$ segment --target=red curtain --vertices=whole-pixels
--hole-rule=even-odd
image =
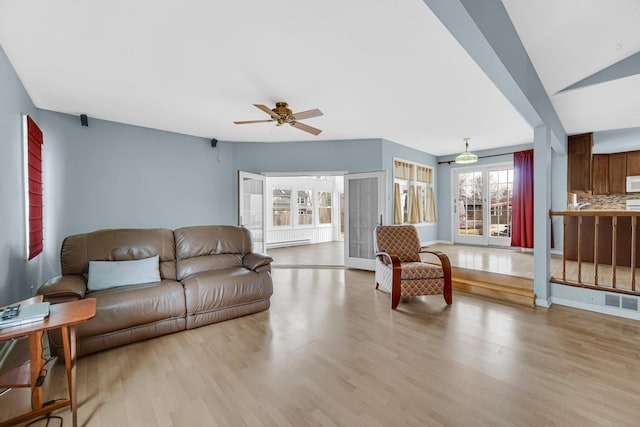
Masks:
[[[511,246],[527,248],[533,248],[534,242],[534,236],[533,232],[534,222],[534,211],[533,207],[534,199],[534,154],[533,150],[527,150],[514,153],[514,182],[512,208],[512,223]]]
[[[42,178],[42,158],[41,147],[43,143],[43,136],[42,132],[33,120],[27,116],[28,131],[28,159],[27,163],[28,171],[28,186],[29,208],[28,214],[29,240],[29,250],[28,259],[30,260],[42,252],[43,248],[43,215]]]

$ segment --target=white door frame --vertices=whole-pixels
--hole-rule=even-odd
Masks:
[[[254,251],[259,252],[266,253],[266,246],[265,242],[266,236],[266,178],[264,175],[256,174],[238,170],[238,225],[242,226],[246,226],[249,230],[252,236]],[[253,224],[247,224],[247,218],[243,218],[243,214],[245,213],[246,206],[244,206],[244,179],[249,179],[262,182],[262,213],[261,218],[254,218],[262,221],[261,228],[261,235],[256,235],[257,229]],[[256,225],[259,229],[260,224]]]
[[[499,163],[487,164],[455,168],[451,168],[451,234],[453,243],[483,245],[510,246],[510,238],[490,236],[491,207],[490,202],[489,172],[502,169],[509,167],[513,167],[513,162],[501,162]],[[463,236],[459,235],[460,226],[459,221],[458,178],[460,173],[467,173],[475,171],[482,172],[482,185],[483,223],[482,227],[483,233],[481,236]]]

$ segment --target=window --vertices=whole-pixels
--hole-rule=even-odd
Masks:
[[[43,136],[42,132],[33,120],[29,117],[25,116],[25,145],[24,149],[25,157],[25,197],[26,211],[27,256],[30,261],[32,259],[43,251],[43,205],[42,152]]]
[[[332,224],[332,193],[325,191],[319,191],[318,194],[318,210],[319,224]]]
[[[274,188],[272,196],[273,208],[273,226],[291,226],[291,189],[284,189]]]
[[[298,225],[313,225],[313,205],[311,197],[311,190],[298,190],[297,195],[298,221]]]
[[[398,160],[394,160],[394,224],[411,223],[411,224],[422,223],[434,223],[437,219],[436,214],[435,201],[433,191],[433,168],[410,162]]]

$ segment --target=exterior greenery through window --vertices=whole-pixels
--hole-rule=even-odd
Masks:
[[[428,223],[433,223],[437,221],[434,193],[433,192],[433,168],[411,162],[399,160],[394,160],[394,223],[397,224],[409,223],[413,224]]]
[[[273,198],[273,226],[291,226],[291,189],[282,189],[274,188],[272,196]]]

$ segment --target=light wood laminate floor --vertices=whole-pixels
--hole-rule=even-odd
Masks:
[[[555,305],[548,309],[512,305],[454,291],[454,304],[448,307],[441,296],[403,299],[397,311],[390,311],[389,295],[373,289],[373,272],[337,269],[280,269],[273,270],[274,293],[270,310],[245,317],[165,336],[80,358],[78,362],[79,425],[91,426],[561,426],[637,426],[640,419],[640,330],[638,322]],[[50,369],[45,399],[64,396],[64,368],[58,363]],[[6,414],[17,406],[0,397],[0,413]],[[70,411],[61,410],[66,425],[70,425]]]
[[[344,266],[344,241],[335,241],[331,242],[267,249],[267,253],[274,259],[273,266],[278,267],[323,266],[340,267]]]
[[[438,244],[429,246],[429,248],[441,251],[447,254],[453,266],[458,267],[528,278],[533,279],[533,257],[531,253],[522,252],[519,250],[463,245]],[[329,242],[325,243],[269,249],[268,254],[274,258],[274,266],[278,267],[301,266],[344,266],[344,242]],[[561,272],[561,262],[559,266]]]
[[[457,267],[532,279],[534,275],[533,254],[516,249],[462,245],[436,244],[428,247],[443,252],[449,257],[452,266]],[[274,267],[344,266],[344,242],[330,242],[326,243],[272,249],[267,252],[274,258]],[[616,272],[617,287],[624,289],[631,289],[631,268],[618,266]],[[610,265],[598,264],[598,285],[612,284],[612,269]],[[563,268],[561,255],[551,255],[551,275],[561,280]],[[594,265],[590,263],[582,263],[581,280],[586,283],[595,283],[594,272]],[[574,261],[567,261],[566,270],[567,280],[578,281],[578,263]],[[636,271],[637,289],[640,289],[640,267]]]

